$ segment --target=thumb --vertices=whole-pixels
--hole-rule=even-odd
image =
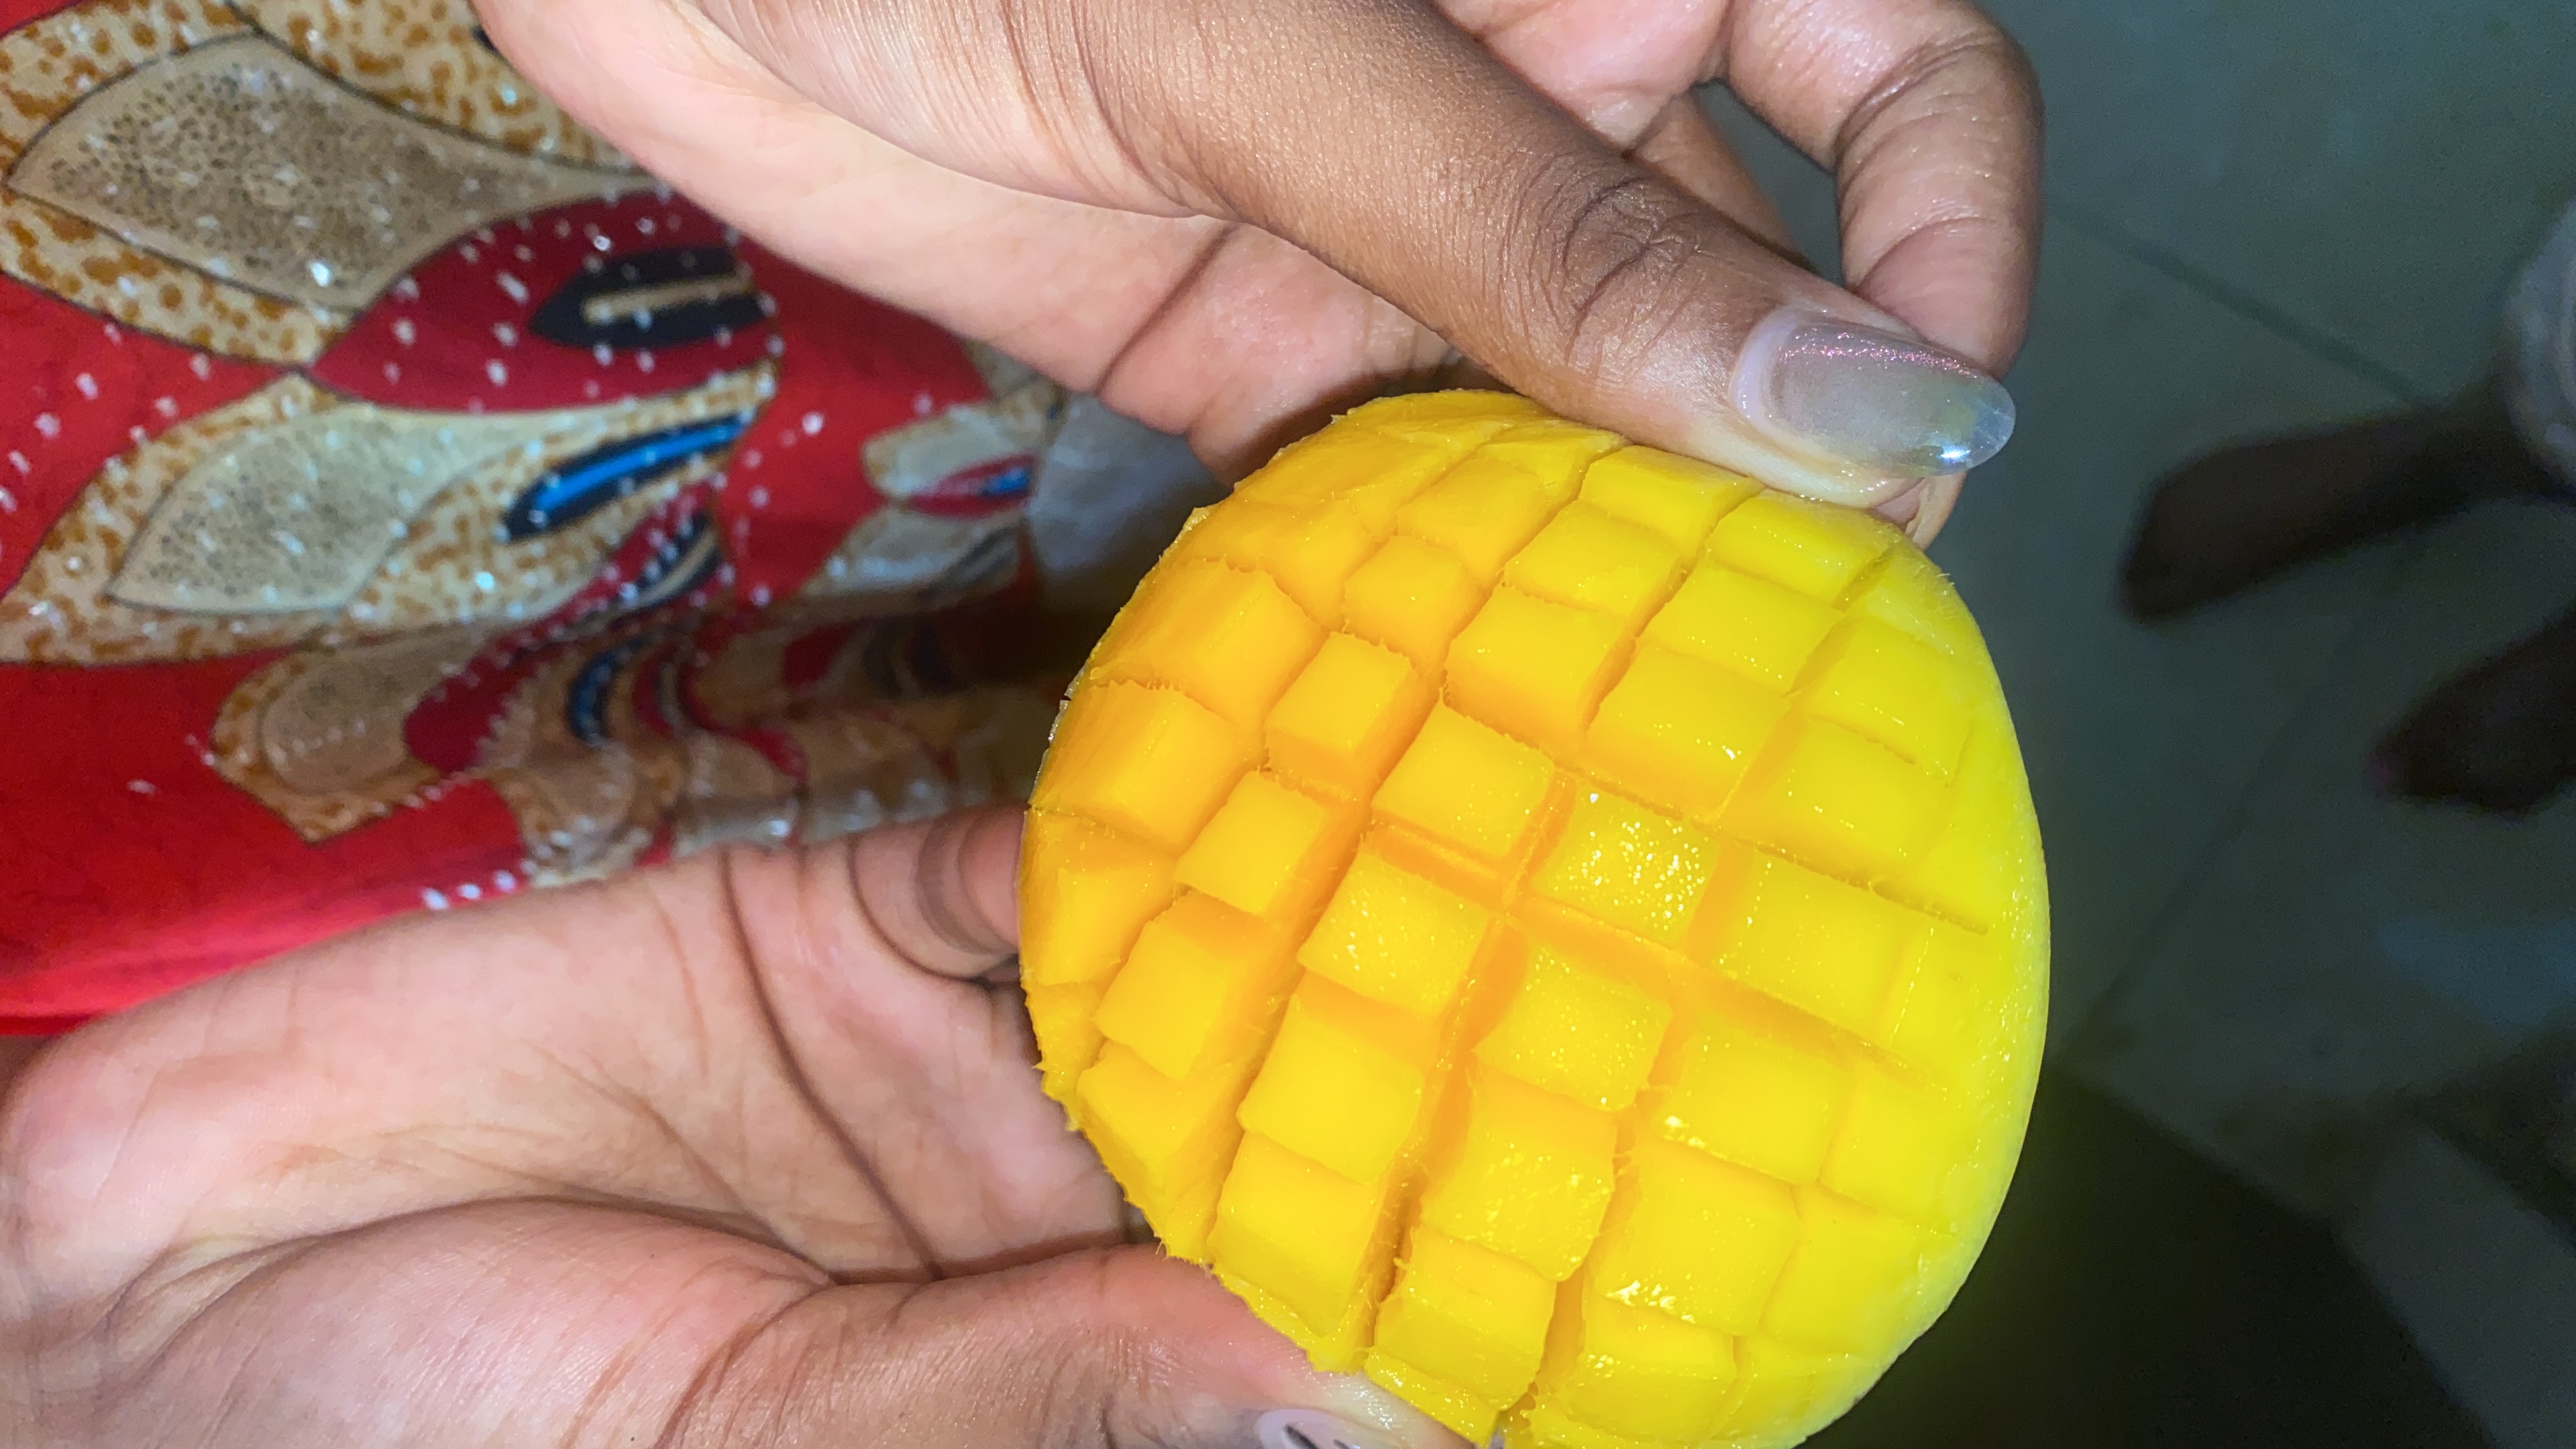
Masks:
[[[1202,1271],[1147,1247],[1081,1252],[1010,1270],[919,1285],[847,1286],[819,1292],[757,1330],[705,1376],[664,1441],[694,1449],[868,1443],[919,1449],[991,1449],[1005,1445],[1222,1446],[1234,1449],[1457,1449],[1457,1438],[1361,1378],[1322,1374]]]

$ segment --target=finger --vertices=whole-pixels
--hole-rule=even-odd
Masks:
[[[469,1203],[555,1194],[649,1206],[783,1247],[837,1274],[932,1276],[954,1264],[1002,1261],[1070,1241],[1115,1241],[1117,1192],[1035,1083],[1024,1018],[1003,994],[924,972],[892,953],[877,922],[893,916],[924,932],[935,912],[900,908],[901,880],[863,910],[849,842],[794,852],[717,851],[618,879],[389,923],[98,1022],[36,1059],[0,1127],[0,1149],[41,1159],[45,1175],[100,1203],[83,1229],[131,1246],[141,1261],[185,1240],[256,1246]],[[944,910],[958,935],[1005,928],[1014,812],[993,810],[951,831],[903,826],[893,840],[942,841],[930,870],[901,855],[902,879],[968,883]]]
[[[963,979],[987,974],[1010,956],[1017,943],[1016,875],[1023,812],[1014,807],[994,807],[942,815],[929,820],[879,828],[855,838],[848,864],[858,906],[897,958],[933,974]]]
[[[1739,0],[1722,60],[1726,81],[1748,106],[1838,177],[1846,275],[1855,291],[1907,322],[1923,336],[1997,374],[2008,365],[2026,331],[2040,228],[2040,126],[2038,86],[2020,47],[1967,0]]]
[[[1708,77],[1709,54],[1731,0],[1437,0],[1440,11],[1536,88],[1620,148],[1630,148],[1662,117],[1670,100]]]
[[[886,1443],[924,1449],[1015,1444],[1154,1445],[1292,1449],[1275,1431],[1279,1416],[1297,1414],[1354,1449],[1454,1449],[1456,1438],[1361,1378],[1320,1374],[1203,1271],[1146,1248],[1085,1253],[1005,1272],[908,1289],[846,1288],[819,1293],[776,1319],[722,1360],[673,1419],[661,1442],[698,1449],[780,1444]]]
[[[1755,181],[1693,95],[1686,92],[1673,98],[1631,148],[1630,155],[1794,262],[1805,263],[1776,205]]]
[[[1026,27],[951,24],[933,0],[857,11],[785,0],[729,0],[709,12],[735,42],[806,95],[880,126],[896,111],[876,73],[890,62],[947,73],[923,92],[991,97],[994,76],[1018,73],[1050,146],[1095,146],[1096,194],[1128,205],[1130,173],[1186,208],[1247,222],[1295,242],[1439,333],[1475,362],[1552,408],[1827,499],[1876,503],[1912,480],[1981,461],[2009,429],[2009,399],[1965,362],[1905,338],[1894,318],[1799,269],[1685,191],[1622,155],[1454,26],[1413,0],[1295,0],[1254,8],[1074,1],[1009,10]],[[974,144],[945,143],[979,173],[1010,182],[1028,172],[991,125]]]
[[[1928,547],[1944,526],[1955,507],[1964,482],[1962,474],[1924,480],[1913,488],[1873,510],[1880,516],[1900,526],[1916,547]]]

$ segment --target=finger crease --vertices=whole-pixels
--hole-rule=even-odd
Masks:
[[[727,851],[721,859],[723,920],[749,981],[769,1044],[792,1091],[839,1148],[845,1159],[875,1196],[919,1265],[936,1276],[941,1271],[926,1234],[891,1193],[869,1155],[827,1106],[784,1031],[778,1007],[765,972],[761,968],[742,914],[738,882],[739,857]],[[881,942],[887,939],[878,923],[869,918],[868,926]],[[858,907],[864,916],[867,908],[862,898]]]
[[[1875,128],[1889,109],[1945,72],[1962,65],[1986,61],[2009,73],[2014,69],[2007,43],[1999,35],[1972,29],[1944,41],[1924,46],[1912,51],[1882,74],[1877,84],[1852,107],[1834,133],[1827,168],[1842,175],[1850,152]]]

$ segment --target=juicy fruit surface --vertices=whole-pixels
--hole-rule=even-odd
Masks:
[[[1102,641],[1072,693],[1036,788],[1023,862],[1023,972],[1045,1080],[1171,1252],[1201,1262],[1324,1368],[1363,1371],[1471,1439],[1583,1449],[1793,1442],[1841,1412],[1947,1303],[1982,1243],[2012,1170],[2035,1076],[2044,1015],[2046,923],[2039,848],[2016,742],[1980,638],[1945,578],[1887,526],[1548,417],[1518,398],[1456,392],[1370,403],[1286,452],[1185,531]]]

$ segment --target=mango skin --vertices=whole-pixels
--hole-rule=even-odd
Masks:
[[[1512,1449],[1792,1445],[1842,1413],[1948,1304],[1985,1240],[2017,1159],[2044,1040],[2048,936],[2042,853],[2017,744],[1982,638],[1944,576],[1891,528],[1479,392],[1375,401],[1290,448],[1186,528],[1096,649],[1068,698],[1035,791],[1023,860],[1023,973],[1045,1081],[1171,1253],[1202,1263],[1324,1369],[1362,1371],[1478,1444],[1500,1429]]]

